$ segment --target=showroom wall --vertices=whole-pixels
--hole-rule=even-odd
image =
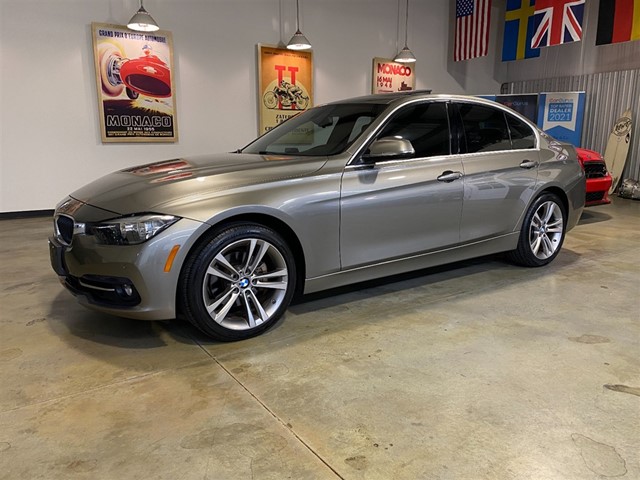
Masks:
[[[504,77],[504,82],[511,82],[591,74],[595,73],[635,69],[640,68],[640,41],[636,41],[595,46],[597,27],[599,1],[586,1],[583,22],[583,41],[571,43],[545,48],[541,48],[539,57],[519,61],[505,62]]]
[[[256,44],[286,42],[295,30],[295,0],[145,0],[145,7],[163,28],[173,33],[179,143],[173,144],[102,144],[100,139],[90,22],[125,24],[138,7],[138,0],[0,0],[0,213],[50,209],[66,194],[105,173],[137,164],[180,156],[232,150],[248,143],[257,133],[256,78]],[[404,0],[300,0],[301,28],[314,46],[315,102],[319,103],[370,93],[372,57],[395,55],[399,40],[404,41]],[[489,57],[455,64],[451,61],[453,4],[447,0],[410,1],[409,45],[417,57],[417,88],[429,88],[437,92],[468,93],[498,93],[500,86],[500,63],[492,52]],[[493,12],[493,19],[503,16],[498,5]],[[491,45],[496,45],[497,30],[492,31]]]
[[[599,2],[590,1],[585,3],[585,13],[583,23],[583,41],[540,49],[540,57],[514,62],[506,62],[503,71],[505,93],[530,93],[581,90],[587,93],[583,132],[581,146],[604,153],[610,132],[623,111],[630,109],[635,123],[640,117],[640,41],[635,41],[595,46],[597,27]],[[640,176],[640,134],[633,134],[623,178],[631,177],[637,180]]]

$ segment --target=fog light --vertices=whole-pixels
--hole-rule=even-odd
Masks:
[[[130,297],[133,293],[133,287],[130,285],[126,284],[122,287],[125,295]]]

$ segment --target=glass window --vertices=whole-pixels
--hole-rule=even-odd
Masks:
[[[509,127],[512,145],[512,149],[530,149],[535,148],[535,134],[531,127],[519,119],[506,113],[507,121]]]
[[[450,136],[446,105],[442,102],[430,102],[406,107],[396,114],[383,129],[378,138],[397,136],[410,141],[416,153],[416,158],[450,154]]]
[[[511,149],[511,144],[508,127],[505,119],[505,115],[501,110],[481,105],[468,104],[460,103],[459,109],[463,124],[467,147],[466,152],[471,153],[507,150]]]
[[[305,156],[324,156],[342,153],[360,136],[371,122],[385,109],[387,105],[373,104],[333,104],[310,109],[299,114],[276,127],[243,149],[242,153],[248,153]]]

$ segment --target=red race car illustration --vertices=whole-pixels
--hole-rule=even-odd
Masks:
[[[153,53],[151,47],[145,44],[142,49],[144,55],[135,59],[124,58],[122,50],[112,43],[104,42],[98,46],[98,55],[102,88],[105,94],[112,97],[118,97],[124,89],[128,97],[134,101],[141,94],[158,98],[168,97],[172,95],[170,70],[165,62]]]
[[[581,148],[576,148],[578,159],[581,164],[586,175],[586,199],[585,206],[591,206],[611,203],[608,193],[612,183],[612,178],[608,171],[602,155],[595,151]]]

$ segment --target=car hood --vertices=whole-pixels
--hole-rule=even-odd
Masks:
[[[576,147],[576,151],[578,158],[581,162],[596,161],[602,161],[603,159],[600,153],[593,150],[586,149],[578,147]]]
[[[169,213],[174,208],[215,196],[222,191],[275,181],[306,176],[320,169],[326,162],[326,157],[298,157],[232,153],[215,155],[183,158],[138,166],[109,174],[83,187],[71,194],[71,197],[93,206],[121,215],[146,212]]]

